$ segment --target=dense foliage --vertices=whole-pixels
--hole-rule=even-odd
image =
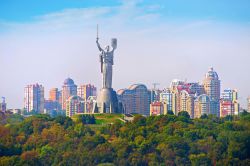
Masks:
[[[81,114],[83,115],[77,115],[75,116],[75,120],[77,123],[90,124],[96,124],[96,120],[94,115],[87,115]]]
[[[12,123],[13,117],[9,117],[12,121],[5,120],[5,123],[0,125],[0,165],[99,165],[198,165],[250,165],[250,114],[245,113],[239,117],[227,117],[223,119],[211,116],[203,116],[202,118],[193,120],[188,117],[186,113],[180,113],[178,116],[172,115],[144,117],[140,116],[136,116],[133,122],[123,124],[116,122],[111,125],[86,125],[90,121],[94,123],[94,116],[82,116],[77,120],[73,122],[70,118],[60,116],[55,118],[52,118],[46,115],[37,115],[23,119],[24,118],[15,116],[17,123]]]

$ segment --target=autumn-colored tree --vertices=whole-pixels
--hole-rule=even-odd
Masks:
[[[0,123],[5,125],[0,125],[0,165],[99,165],[168,165],[172,166],[179,165],[250,165],[250,114],[245,112],[232,119],[228,118],[219,118],[213,115],[204,115],[202,118],[190,119],[186,112],[182,112],[178,116],[169,114],[158,116],[145,117],[140,115],[136,115],[134,121],[125,123],[114,122],[113,124],[105,125],[91,124],[83,123],[82,119],[75,121],[68,117],[59,116],[52,118],[47,115],[36,115],[26,118],[13,117],[10,115],[5,115],[4,122]],[[93,117],[91,116],[81,117]]]

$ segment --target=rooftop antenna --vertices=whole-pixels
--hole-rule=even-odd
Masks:
[[[160,85],[160,83],[152,83],[153,87],[153,90],[156,90],[157,85]]]

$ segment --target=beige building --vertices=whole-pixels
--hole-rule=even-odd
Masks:
[[[188,93],[188,92],[184,90],[180,92],[180,111],[184,111],[188,112],[191,118],[195,117],[194,116],[194,111],[193,113],[194,107],[194,95]]]
[[[184,111],[188,112],[191,118],[194,118],[194,101],[197,96],[202,94],[204,93],[204,89],[203,86],[196,82],[192,83],[188,83],[183,81],[175,80],[173,80],[170,86],[170,88],[172,95],[172,109],[174,113],[174,114],[178,115],[179,112]]]
[[[210,99],[208,95],[204,94],[199,96],[198,96],[194,102],[194,118],[199,118],[202,116],[200,115],[208,114],[206,115],[210,114]]]

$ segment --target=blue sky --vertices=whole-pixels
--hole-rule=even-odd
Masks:
[[[139,6],[150,5],[158,5],[162,7],[160,11],[165,18],[180,19],[215,19],[221,21],[226,21],[233,22],[231,21],[242,22],[249,22],[250,18],[250,1],[248,0],[159,0],[153,1],[149,0],[143,1],[139,0],[138,3]],[[124,1],[114,0],[104,0],[106,1],[98,0],[37,0],[1,0],[0,4],[0,19],[7,21],[32,21],[36,15],[37,16],[42,15],[53,12],[71,8],[86,8],[95,7],[112,6],[116,6],[121,5]],[[135,1],[131,0],[127,0],[133,2]]]
[[[1,0],[0,11],[0,13],[1,19],[5,20],[14,21],[32,21],[34,18],[34,16],[44,15],[45,14],[50,13],[68,8],[85,8],[99,6],[103,6],[117,5],[121,3],[117,1],[117,2],[109,0],[102,1],[98,0],[52,0],[54,1],[48,0],[21,0],[23,1],[17,0]]]
[[[91,83],[100,88],[101,82],[100,65],[98,59],[98,50],[95,45],[96,29],[96,23],[100,25],[100,42],[102,46],[110,44],[110,38],[114,37],[118,38],[118,47],[115,53],[113,86],[116,90],[127,87],[134,83],[145,83],[150,89],[153,82],[160,82],[160,88],[168,87],[172,79],[186,79],[191,82],[202,82],[205,74],[212,65],[217,72],[222,82],[222,88],[236,88],[239,92],[241,104],[246,107],[246,99],[250,94],[249,82],[250,78],[247,73],[250,69],[250,0],[244,0],[122,0],[118,1],[110,0],[52,0],[27,0],[0,0],[0,67],[5,70],[0,70],[1,79],[0,96],[5,96],[10,108],[22,108],[24,92],[24,88],[27,84],[40,83],[45,87],[46,97],[50,88],[56,87],[61,88],[64,79],[71,77],[77,85]]]

